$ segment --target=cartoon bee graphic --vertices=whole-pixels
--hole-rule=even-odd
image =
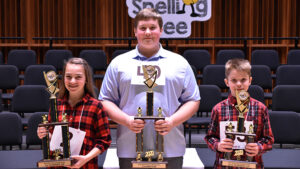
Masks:
[[[193,4],[197,3],[199,0],[182,0],[184,4],[183,5],[182,10],[178,11],[177,10],[177,14],[184,14],[185,12],[185,7],[186,5],[190,5],[192,9],[192,13],[190,15],[191,17],[195,17],[200,16],[199,14],[195,13],[195,10]]]

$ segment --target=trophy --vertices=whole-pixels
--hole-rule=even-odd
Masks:
[[[239,91],[241,92],[236,91],[236,94],[237,104],[235,107],[238,111],[239,113],[237,125],[237,131],[234,131],[234,127],[232,123],[230,122],[228,126],[226,126],[225,132],[226,138],[231,138],[229,139],[235,140],[236,137],[240,136],[244,136],[244,139],[236,138],[240,141],[242,141],[248,143],[253,143],[256,135],[254,133],[253,124],[251,124],[250,123],[248,132],[245,132],[244,121],[245,121],[244,116],[245,113],[248,113],[249,95],[246,91]],[[233,152],[226,152],[224,158],[225,156],[225,159],[221,159],[221,165],[224,166],[236,167],[251,168],[256,168],[257,163],[253,162],[253,158],[249,156],[248,155],[246,159],[242,159],[242,157],[245,153],[245,149],[234,149]],[[232,155],[236,157],[236,161],[231,159]]]
[[[56,95],[59,90],[57,87],[57,76],[55,72],[50,70],[47,74],[43,72],[45,80],[47,85],[47,89],[50,94],[50,111],[51,123],[49,123],[47,119],[48,115],[44,115],[42,118],[43,120],[41,124],[39,124],[39,127],[44,127],[48,130],[50,127],[57,126],[61,126],[62,132],[62,143],[63,151],[62,153],[60,149],[56,149],[54,152],[50,152],[49,140],[49,134],[48,134],[42,139],[42,143],[43,159],[39,161],[38,160],[37,167],[52,167],[65,166],[69,166],[73,164],[74,160],[70,158],[70,148],[69,135],[68,122],[66,118],[66,114],[63,114],[61,123],[58,121],[58,117],[56,99]]]
[[[143,129],[141,132],[136,134],[136,154],[137,152],[136,160],[131,162],[132,164],[132,168],[166,168],[167,166],[167,162],[163,160],[164,146],[164,140],[163,136],[156,132],[156,138],[155,149],[157,150],[148,150],[144,153],[143,146]],[[158,85],[155,83],[157,76],[157,71],[154,66],[149,66],[143,65],[144,79],[145,79],[144,84],[148,87],[148,91],[146,93],[146,116],[142,116],[142,108],[138,106],[137,114],[138,115],[133,118],[135,119],[148,120],[163,120],[165,119],[162,114],[162,108],[160,107],[157,109],[158,115],[157,117],[153,116],[153,111],[154,95],[153,88]],[[152,159],[155,157],[156,155],[156,159]]]

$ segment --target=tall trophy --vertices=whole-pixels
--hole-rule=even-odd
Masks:
[[[136,134],[136,154],[137,152],[136,160],[131,162],[132,164],[132,168],[166,168],[167,166],[167,162],[163,160],[164,146],[164,140],[163,136],[156,132],[156,137],[155,150],[150,150],[144,151],[143,148],[143,129],[141,132]],[[153,116],[154,109],[153,106],[154,100],[154,95],[153,88],[157,86],[155,82],[157,78],[157,71],[154,66],[149,66],[143,65],[142,68],[143,66],[144,80],[145,78],[144,84],[148,87],[148,91],[146,93],[146,116],[142,116],[142,108],[138,106],[137,113],[138,111],[137,116],[134,117],[134,119],[149,120],[153,120],[155,121],[160,120],[164,120],[165,118],[162,114],[162,109],[160,106],[157,110],[158,114],[158,116]]]
[[[62,116],[62,120],[63,121],[59,122],[58,117],[56,99],[56,95],[59,90],[57,86],[57,77],[58,77],[54,71],[50,71],[46,73],[44,72],[43,72],[45,80],[47,85],[47,89],[50,94],[50,113],[51,121],[53,122],[49,123],[48,120],[47,115],[42,116],[43,120],[42,123],[37,126],[41,127],[45,127],[47,130],[51,127],[57,126],[58,128],[60,125],[62,132],[62,142],[61,146],[63,147],[63,151],[62,153],[60,149],[56,149],[54,152],[50,152],[50,143],[49,134],[48,134],[42,139],[42,143],[43,159],[37,162],[37,167],[51,167],[68,166],[72,165],[73,160],[70,157],[70,146],[69,135],[68,122],[65,115]]]
[[[225,132],[226,138],[229,138],[233,140],[237,139],[241,142],[252,143],[254,142],[254,139],[256,135],[254,133],[253,124],[249,124],[248,131],[247,133],[245,130],[245,126],[244,121],[245,123],[244,114],[249,112],[248,106],[250,98],[248,93],[245,91],[236,91],[236,95],[237,103],[235,106],[239,113],[237,125],[236,127],[237,129],[238,130],[234,131],[235,126],[230,122],[228,126],[226,126]],[[243,149],[233,149],[233,152],[226,152],[224,158],[225,159],[221,159],[221,165],[224,166],[236,167],[251,168],[256,168],[257,163],[253,162],[253,158],[247,155],[244,159],[241,157],[245,157],[245,150]],[[231,160],[232,156],[236,156],[236,160]]]

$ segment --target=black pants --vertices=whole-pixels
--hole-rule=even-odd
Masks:
[[[183,157],[173,157],[169,158],[163,158],[165,159],[163,160],[168,162],[167,167],[167,169],[182,169],[183,161]],[[134,158],[119,158],[119,163],[120,169],[132,169],[132,166],[131,161],[137,160]]]

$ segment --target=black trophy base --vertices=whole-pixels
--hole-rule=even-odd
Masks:
[[[132,164],[132,168],[167,168],[167,162],[165,161],[160,162],[156,161],[150,161],[152,162],[146,161],[133,161],[131,162]]]
[[[236,167],[251,168],[255,169],[257,165],[257,163],[255,162],[243,161],[231,160],[221,159],[221,165],[223,166]]]
[[[39,168],[50,167],[58,167],[69,166],[73,165],[76,161],[75,159],[70,158],[66,158],[64,159],[55,160],[51,159],[45,159],[41,160],[37,163],[37,167]]]

